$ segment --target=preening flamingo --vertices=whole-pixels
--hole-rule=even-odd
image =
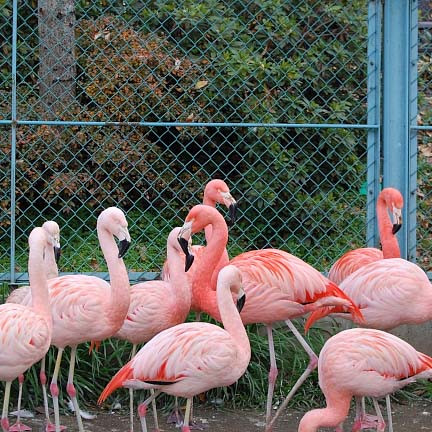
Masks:
[[[8,411],[9,399],[12,381],[38,361],[44,357],[49,348],[52,334],[52,322],[46,275],[43,269],[43,255],[48,245],[46,233],[43,229],[38,227],[33,229],[29,237],[29,254],[28,269],[32,298],[31,304],[27,306],[11,303],[0,304],[0,380],[6,381],[1,422],[2,431],[9,431]]]
[[[306,330],[317,320],[330,314],[352,321],[358,325],[384,330],[390,330],[402,324],[420,324],[432,319],[432,286],[425,272],[416,264],[400,258],[389,258],[374,262],[360,268],[350,275],[340,284],[340,288],[347,294],[360,309],[364,318],[363,323],[354,318],[342,307],[332,307],[313,312],[306,323]],[[389,431],[392,431],[390,396],[386,400],[389,419]],[[365,417],[362,421],[365,428],[370,426],[370,421]],[[361,414],[357,411],[357,417],[364,417],[364,408]]]
[[[329,271],[328,278],[339,285],[344,279],[356,270],[372,262],[386,258],[400,258],[400,250],[396,234],[401,227],[402,221],[403,195],[397,189],[393,188],[384,188],[380,193],[377,200],[377,206],[376,210],[382,250],[370,247],[355,249],[347,252],[335,262]],[[393,220],[390,219],[389,212],[392,214]]]
[[[346,294],[314,268],[302,260],[284,251],[276,249],[263,249],[243,253],[232,259],[229,263],[240,270],[248,300],[241,314],[243,324],[264,323],[267,329],[271,363],[266,411],[266,430],[270,431],[276,418],[298,388],[316,366],[317,358],[315,354],[290,320],[325,306],[334,305],[344,305],[361,320],[361,313]],[[228,237],[228,228],[223,218],[216,209],[203,205],[197,205],[191,209],[185,220],[179,240],[186,255],[191,253],[188,248],[188,241],[194,233],[199,232],[210,224],[212,228],[212,236],[202,254],[199,265],[195,272],[192,288],[199,310],[205,312],[217,320],[221,319],[214,290],[211,284],[211,275],[226,246]],[[278,371],[276,363],[272,333],[272,323],[284,320],[310,357],[310,363],[272,419],[271,415],[274,386]]]
[[[59,392],[57,383],[63,351],[66,346],[71,346],[71,353],[67,386],[67,392],[73,404],[80,432],[84,431],[73,380],[77,345],[87,341],[99,341],[112,336],[121,328],[129,308],[130,294],[128,274],[122,258],[130,244],[130,238],[127,221],[123,212],[114,206],[102,211],[97,220],[97,230],[99,241],[109,272],[110,284],[100,278],[86,275],[67,275],[48,280],[49,293],[52,311],[53,323],[52,345],[58,347],[58,353],[50,388],[53,399],[55,422],[55,431],[60,432],[59,402],[58,398]],[[118,248],[113,236],[120,240]]]
[[[180,230],[179,226],[170,232],[167,241],[167,259],[170,264],[170,281],[154,280],[132,285],[130,292],[130,305],[127,315],[121,328],[113,337],[129,341],[133,344],[131,358],[136,354],[137,345],[148,341],[163,330],[184,322],[190,310],[191,300],[191,292],[189,284],[184,268],[184,255],[177,239]],[[130,388],[130,409],[131,431],[133,431],[133,389]],[[157,418],[155,409],[155,420],[157,429]]]
[[[239,309],[244,301],[240,271],[232,266],[226,266],[219,273],[217,283],[217,300],[224,329],[213,324],[198,322],[180,324],[163,331],[150,340],[136,355],[131,361],[121,368],[104,389],[98,401],[99,405],[114,391],[121,386],[138,389],[158,389],[139,409],[143,430],[146,431],[145,418],[146,405],[162,391],[168,394],[187,398],[186,414],[182,428],[183,432],[189,432],[189,418],[193,396],[206,391],[212,388],[231,385],[241,377],[247,368],[251,354],[249,340],[232,298],[232,293],[238,296],[237,303]]]
[[[353,328],[341,332],[327,340],[319,356],[318,365],[319,384],[326,398],[326,408],[313,410],[306,413],[300,421],[298,432],[316,432],[321,427],[335,427],[344,421],[349,411],[351,398],[355,396],[370,396],[376,398],[388,395],[421,378],[432,378],[432,358],[415,350],[412,346],[401,339],[389,333],[375,329]],[[377,403],[374,399],[379,418],[377,432],[385,431],[385,425]],[[355,424],[354,431],[358,431],[360,426]]]
[[[234,223],[236,219],[237,202],[231,194],[228,186],[223,180],[215,179],[208,182],[204,190],[203,199],[203,204],[215,208],[217,203],[224,204],[229,210],[230,223]],[[217,272],[224,266],[228,264],[229,258],[226,248],[220,259],[218,264],[215,268],[215,272],[213,276],[213,287],[216,283]],[[169,260],[167,259],[164,264],[161,274],[161,280],[169,280]],[[200,258],[200,253],[202,249],[202,245],[194,245],[193,250],[196,261],[198,262]],[[192,284],[193,274],[195,270],[199,266],[194,266],[194,268],[186,274],[190,282],[190,286]],[[209,225],[205,230],[205,234],[206,242],[208,242],[211,236],[211,228]],[[192,297],[191,311],[198,311],[194,298]]]
[[[57,263],[60,257],[61,250],[60,243],[60,229],[58,224],[54,221],[46,221],[42,226],[47,235],[48,246],[45,251],[44,258],[44,264],[43,268],[48,279],[58,277],[58,268]],[[19,391],[17,407],[17,422],[9,428],[10,432],[17,431],[32,430],[29,427],[21,423],[20,419],[22,388],[23,387],[24,375],[19,375]],[[45,364],[45,356],[41,361],[40,374],[44,403],[44,407],[47,424],[50,424],[48,403],[46,383]],[[23,286],[13,290],[6,300],[6,303],[14,303],[21,304],[31,290],[30,286]]]

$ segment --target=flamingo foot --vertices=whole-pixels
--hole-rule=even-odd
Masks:
[[[167,423],[170,424],[175,424],[177,428],[178,427],[181,427],[184,419],[182,413],[178,410],[174,409],[169,415],[167,418]]]
[[[45,432],[55,432],[56,430],[55,424],[51,423],[52,422],[47,422],[45,429]],[[67,429],[67,427],[62,425],[60,425],[60,431]]]
[[[10,432],[17,432],[26,431],[30,431],[32,430],[31,427],[28,426],[19,421],[17,421],[17,422],[10,426],[8,430]]]
[[[379,421],[377,417],[375,416],[370,415],[366,414],[362,418],[355,421],[352,430],[352,432],[358,432],[364,429],[376,429],[377,432],[383,432],[385,429],[385,423]]]

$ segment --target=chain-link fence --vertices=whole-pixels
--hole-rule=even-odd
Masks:
[[[271,246],[291,251],[324,272],[343,251],[366,244],[367,216],[367,190],[374,179],[370,154],[380,143],[369,138],[379,127],[367,117],[373,107],[368,99],[368,40],[370,36],[367,0],[340,2],[303,0],[291,1],[238,2],[206,0],[201,2],[163,0],[155,2],[117,1],[80,2],[43,0],[18,3],[15,15],[11,3],[0,4],[0,34],[4,35],[0,57],[0,108],[2,215],[0,222],[1,252],[0,271],[6,280],[19,280],[27,265],[27,237],[30,229],[45,219],[55,219],[61,225],[63,253],[60,267],[63,272],[99,272],[105,270],[95,234],[96,217],[102,209],[115,204],[126,210],[134,245],[125,260],[134,278],[150,276],[146,272],[159,272],[164,258],[166,236],[172,227],[181,224],[188,208],[200,201],[205,183],[214,177],[226,180],[239,204],[239,221],[230,231],[230,255],[252,248]],[[430,208],[432,197],[430,186],[431,130],[420,131],[419,225],[418,259],[427,271],[431,269],[429,254],[431,243]],[[429,29],[420,32],[423,46],[419,63],[421,83],[420,116],[423,125],[432,124],[429,91],[431,54]]]

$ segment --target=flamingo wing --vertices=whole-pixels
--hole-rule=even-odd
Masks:
[[[321,352],[319,363],[320,385],[343,387],[354,395],[379,397],[393,392],[403,386],[402,381],[412,379],[426,371],[430,371],[432,367],[432,358],[418,352],[410,345],[401,339],[391,334],[378,330],[357,328],[342,332],[330,339]]]
[[[365,266],[373,262],[384,259],[382,251],[376,248],[358,248],[346,253],[335,262],[330,269],[328,274],[328,278],[335,283],[339,285],[341,282],[351,274],[360,268]]]
[[[50,330],[49,325],[45,319],[28,308],[20,305],[11,303],[0,306],[0,363],[2,367],[0,374],[2,380],[10,380],[15,378],[26,370],[45,355],[50,345]]]
[[[229,385],[236,381],[232,377],[237,371],[235,365],[238,354],[238,349],[228,333],[220,327],[207,323],[186,323],[175,326],[160,333],[152,339],[137,353],[135,357],[114,376],[101,395],[99,402],[103,401],[117,388],[123,386],[135,388],[147,388],[162,387],[166,393],[180,396],[189,397],[215,387]]]
[[[107,337],[104,333],[99,333],[104,331],[104,326],[97,324],[104,320],[104,306],[109,299],[110,295],[110,285],[102,279],[93,276],[81,275],[66,275],[60,277],[48,280],[50,298],[53,322],[53,330],[52,341],[53,345],[64,347],[68,345],[85,342],[91,339],[96,340],[101,340]]]

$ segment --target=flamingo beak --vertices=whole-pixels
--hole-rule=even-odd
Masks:
[[[194,256],[191,252],[190,249],[190,245],[188,241],[184,238],[180,236],[179,235],[178,240],[178,241],[185,255],[185,273],[189,270],[192,265],[194,260]]]
[[[228,192],[220,192],[222,198],[225,205],[229,210],[229,215],[230,219],[227,224],[231,226],[235,223],[236,219],[237,203],[233,196]]]
[[[119,242],[118,249],[119,249],[118,258],[123,258],[129,248],[131,243],[126,239],[124,239]]]
[[[392,233],[393,235],[397,233],[400,229],[402,226],[402,210],[398,208],[394,208],[392,215],[393,215],[393,222]]]
[[[54,254],[56,263],[58,264],[61,256],[61,248],[59,246],[55,246],[53,247],[54,249]]]
[[[241,312],[245,304],[246,300],[246,295],[242,288],[241,291],[238,296],[236,306],[239,313]]]
[[[235,202],[229,206],[229,216],[230,220],[228,221],[228,225],[231,226],[232,226],[235,224],[237,216],[236,217],[237,207],[237,203]]]

